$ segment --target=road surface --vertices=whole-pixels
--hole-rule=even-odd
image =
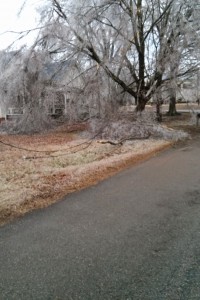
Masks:
[[[69,196],[62,201],[46,209],[31,213],[20,219],[0,228],[0,300],[7,300],[15,299],[20,300],[66,300],[99,300],[189,300],[200,299],[200,139],[196,138],[174,149],[168,150],[158,156],[131,168],[95,186]]]

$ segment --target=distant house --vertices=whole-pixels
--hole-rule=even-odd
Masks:
[[[196,101],[198,97],[198,88],[196,84],[195,79],[194,80],[190,79],[192,80],[186,80],[181,83],[178,85],[177,94],[177,101],[182,102],[196,102]]]
[[[2,102],[0,98],[0,118],[5,118],[7,112],[7,108],[3,102],[3,100]]]
[[[71,62],[63,62],[62,64],[55,62],[49,62],[44,65],[41,70],[39,75],[39,79],[42,83],[44,89],[41,93],[41,103],[45,100],[44,112],[54,116],[66,115],[69,110],[69,104],[76,103],[73,99],[78,95],[79,97],[81,89],[81,83],[77,79],[76,82],[80,87],[80,88],[75,88],[72,83],[70,88],[65,86],[65,83],[76,77],[77,77],[78,71],[75,63]],[[24,91],[19,90],[19,93],[12,94],[8,95],[7,91],[4,91],[5,87],[2,87],[0,103],[0,117],[8,118],[12,116],[13,118],[24,113],[25,102],[24,95]],[[0,53],[1,59],[0,61],[2,69],[6,69],[7,65],[11,66],[13,59],[16,65],[15,57],[17,60],[19,57],[19,68],[22,68],[20,53],[17,57],[18,52],[10,52],[2,51]]]
[[[199,92],[196,82],[197,81],[195,77],[194,78],[188,79],[186,79],[178,83],[176,87],[176,98],[177,102],[185,102],[187,103],[192,102],[196,102],[197,98],[198,98]],[[162,99],[163,103],[168,103],[170,99],[170,91],[169,93],[170,86],[167,85],[162,88]]]

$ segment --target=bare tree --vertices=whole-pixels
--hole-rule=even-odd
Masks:
[[[170,66],[177,62],[177,51],[180,57],[175,74],[176,78],[195,70],[198,62],[194,60],[190,62],[189,66],[183,61],[187,59],[189,49],[194,31],[190,30],[191,24],[191,18],[196,27],[195,11],[197,3],[186,0],[153,0],[149,1],[141,0],[110,0],[80,1],[78,2],[53,0],[49,1],[46,28],[41,33],[43,46],[48,50],[50,54],[56,56],[60,59],[67,60],[72,57],[77,60],[82,59],[83,68],[91,67],[91,63],[96,64],[97,68],[101,68],[105,73],[109,77],[121,87],[121,93],[128,93],[133,97],[137,105],[137,111],[142,111],[155,92],[166,82],[171,80]],[[180,65],[184,65],[184,72],[181,71]]]
[[[106,109],[112,104],[112,108],[122,101],[124,95],[130,95],[136,103],[136,111],[143,111],[148,101],[155,95],[157,105],[157,113],[159,118],[160,113],[159,109],[162,86],[168,86],[171,95],[170,108],[171,113],[175,113],[175,90],[180,78],[185,78],[196,71],[199,65],[199,56],[195,53],[199,44],[198,0],[114,0],[90,0],[77,2],[61,0],[46,0],[45,9],[41,11],[41,20],[40,33],[33,47],[27,51],[19,51],[12,63],[2,74],[1,91],[6,103],[22,99],[24,111],[23,118],[18,123],[21,128],[29,128],[30,123],[34,131],[34,125],[42,124],[41,128],[46,126],[48,117],[46,113],[45,83],[41,75],[45,62],[49,59],[58,66],[56,72],[63,75],[58,79],[65,86],[65,90],[74,89],[78,91],[76,99],[71,96],[70,104],[74,99],[77,107],[80,103],[77,99],[84,98],[89,100],[89,117],[93,116],[93,108],[98,107],[100,114],[105,114]],[[75,73],[70,71],[71,64],[76,69]],[[62,67],[69,63],[68,69]],[[15,76],[17,69],[19,76]],[[66,71],[67,77],[63,76]]]
[[[171,55],[169,61],[168,72],[169,82],[167,83],[169,92],[169,108],[168,115],[177,115],[176,106],[176,102],[177,88],[181,81],[194,76],[198,69],[199,61],[196,55],[199,50],[199,21],[197,12],[199,12],[200,7],[196,1],[192,2],[186,1],[182,1],[179,10],[182,9],[182,16],[177,12],[176,21],[176,28],[172,31],[171,38],[173,42],[170,46]]]
[[[21,49],[13,53],[8,52],[11,58],[7,63],[2,70],[1,75],[0,87],[1,101],[4,105],[6,109],[13,107],[20,109],[22,114],[21,114],[12,127],[12,130],[19,132],[23,132],[30,133],[39,131],[49,127],[50,125],[50,120],[47,113],[47,100],[45,97],[46,82],[42,79],[42,72],[46,59],[44,53],[38,52],[34,50]],[[5,54],[1,60],[5,61]]]

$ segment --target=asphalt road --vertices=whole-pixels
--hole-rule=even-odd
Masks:
[[[96,300],[126,300],[181,300],[200,299],[200,138],[196,139],[174,149],[169,150],[147,161],[122,172],[114,177],[86,190],[71,195],[62,201],[46,209],[34,212],[10,224],[0,228],[0,300],[20,299],[63,300],[67,299]]]

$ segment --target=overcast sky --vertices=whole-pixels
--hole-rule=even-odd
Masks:
[[[0,0],[0,49],[3,49],[8,46],[17,38],[16,34],[7,33],[3,34],[5,32],[10,30],[11,31],[20,31],[33,28],[36,26],[37,22],[38,15],[35,9],[37,6],[41,5],[42,1],[43,0],[26,0],[26,1],[24,8],[20,14],[19,16],[20,9],[25,1],[25,0]],[[29,38],[29,42],[30,40],[32,38]]]

